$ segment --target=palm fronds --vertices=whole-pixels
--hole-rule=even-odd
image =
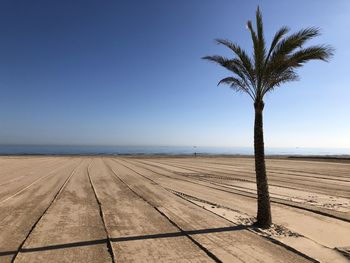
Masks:
[[[247,21],[247,25],[252,39],[254,52],[252,57],[238,45],[226,39],[216,39],[217,43],[225,46],[231,50],[234,55],[232,59],[219,56],[207,56],[202,58],[219,64],[234,74],[233,76],[221,80],[218,84],[227,84],[236,91],[245,92],[255,101],[261,101],[266,93],[286,82],[298,80],[299,78],[296,70],[307,62],[313,60],[329,61],[334,51],[332,47],[324,45],[316,45],[304,48],[304,45],[310,40],[320,35],[320,30],[314,27],[310,27],[299,31],[288,36],[289,28],[285,27],[280,28],[276,33],[267,52],[264,36],[262,16],[259,6],[256,12],[256,31],[251,21]]]

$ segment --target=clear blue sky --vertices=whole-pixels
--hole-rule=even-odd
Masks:
[[[310,26],[319,26],[324,34],[314,42],[330,44],[337,50],[331,63],[311,62],[300,70],[301,80],[281,87],[266,97],[265,117],[265,144],[270,147],[350,147],[350,48],[350,0],[327,1],[255,1],[211,0],[105,1],[38,0],[34,1],[2,0],[0,4],[0,144],[72,144],[103,145],[154,145],[253,146],[253,106],[247,95],[235,93],[225,86],[217,87],[217,80],[228,75],[226,71],[211,63],[201,60],[202,56],[216,54],[229,55],[229,51],[213,43],[215,38],[228,38],[240,44],[247,49],[251,49],[250,38],[245,24],[248,19],[253,19],[258,3],[262,9],[266,35],[268,40],[281,25],[288,25],[293,31]]]

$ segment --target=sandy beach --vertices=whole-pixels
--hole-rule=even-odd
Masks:
[[[0,157],[1,170],[0,175],[0,262],[112,262],[302,262],[306,261],[337,262],[348,262],[350,241],[350,163],[344,162],[279,158],[267,160],[274,226],[268,230],[251,227],[256,211],[256,195],[253,158],[203,157],[90,157],[47,157],[43,156],[9,157]]]

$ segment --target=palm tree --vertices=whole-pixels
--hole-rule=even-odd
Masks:
[[[263,122],[264,96],[286,82],[298,80],[298,75],[296,69],[302,66],[307,62],[311,60],[321,60],[326,61],[333,55],[333,51],[332,47],[323,45],[315,45],[304,48],[304,44],[309,40],[320,35],[320,29],[312,27],[304,29],[292,34],[288,35],[289,28],[285,27],[280,28],[276,33],[268,49],[264,38],[262,15],[258,6],[256,13],[256,32],[254,29],[251,21],[247,21],[247,26],[250,32],[253,44],[253,53],[251,58],[240,46],[225,39],[217,39],[216,42],[229,48],[234,54],[234,58],[228,58],[220,56],[207,56],[202,58],[217,63],[230,71],[233,75],[220,80],[218,84],[227,84],[235,91],[248,94],[254,103],[255,112],[254,135],[254,144],[255,164],[258,205],[256,226],[266,228],[271,226],[272,222],[268,182],[266,173],[264,147]]]

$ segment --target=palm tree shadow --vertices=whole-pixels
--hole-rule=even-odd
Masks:
[[[111,243],[117,243],[122,242],[143,240],[154,239],[170,238],[188,236],[207,234],[215,233],[230,232],[239,231],[247,229],[251,227],[246,225],[238,225],[234,226],[216,228],[202,229],[177,232],[173,232],[153,234],[144,235],[130,236],[110,238]],[[25,253],[38,252],[43,251],[56,250],[68,248],[82,247],[95,245],[102,244],[106,244],[108,240],[106,239],[97,239],[99,240],[94,240],[68,243],[38,247],[27,248],[23,248],[18,252]],[[19,251],[15,250],[13,251],[6,251],[0,252],[0,257],[3,256],[14,255]]]

